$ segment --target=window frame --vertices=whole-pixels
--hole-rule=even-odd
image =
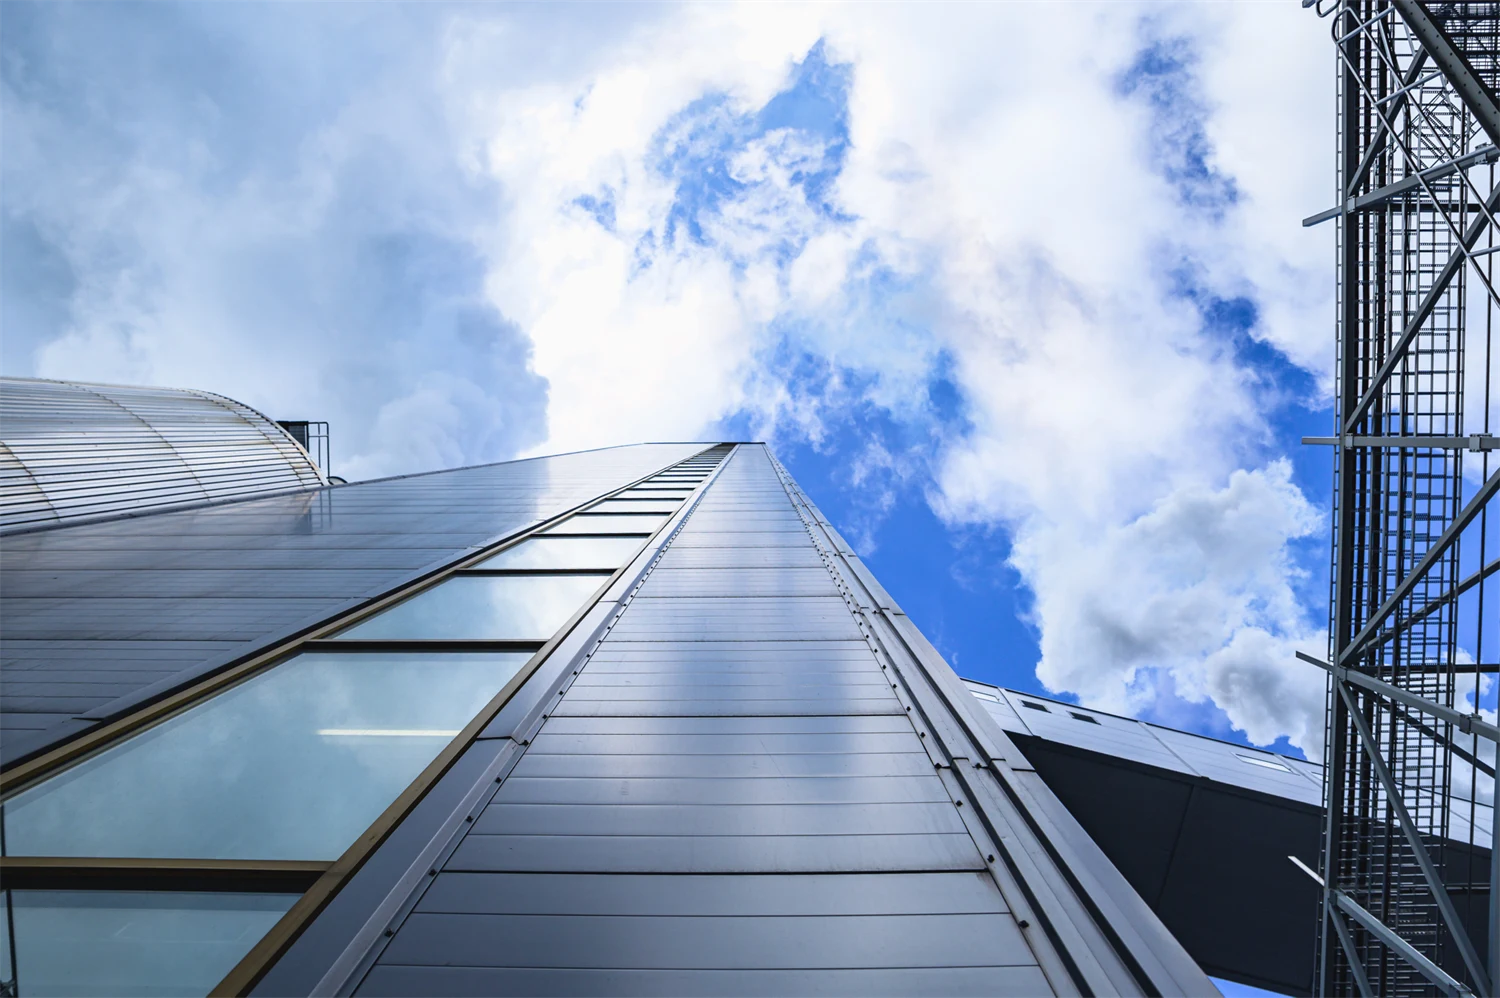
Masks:
[[[690,456],[461,557],[374,600],[323,621],[161,699],[137,709],[0,774],[0,804],[66,770],[307,652],[488,651],[530,652],[530,656],[490,700],[334,861],[212,860],[177,858],[0,856],[8,920],[10,890],[81,890],[301,894],[297,901],[212,990],[211,995],[247,993],[382,842],[598,602],[659,538],[682,519],[702,490],[734,453],[735,444],[709,444]],[[596,576],[601,582],[547,640],[510,640],[332,639],[339,632],[459,575],[490,576]],[[472,567],[536,537],[636,537],[640,542],[616,569],[485,569]],[[651,531],[557,535],[546,531],[677,469],[691,469],[692,481],[674,479],[674,485],[689,490],[679,496],[652,496],[652,501],[676,500],[678,508],[670,514],[599,513],[594,515],[662,517]]]

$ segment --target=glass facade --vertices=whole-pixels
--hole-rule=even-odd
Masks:
[[[528,576],[457,575],[336,635],[341,639],[380,640],[492,640],[545,641],[603,582],[596,575]]]
[[[0,802],[0,841],[5,855],[33,863],[21,889],[6,889],[0,995],[204,995],[220,984],[301,895],[286,893],[285,863],[300,862],[308,883],[356,842],[485,709],[548,640],[599,592],[610,575],[631,561],[719,458],[692,463],[691,483],[665,490],[633,488],[560,522],[337,632],[173,714],[167,714]],[[135,871],[117,886],[57,882],[51,860]],[[239,863],[234,884],[214,879],[212,863]],[[152,880],[164,860],[175,865],[168,881]],[[502,642],[494,649],[450,642]]]
[[[335,860],[526,662],[527,653],[312,653],[301,654],[68,770],[0,806],[8,855],[289,860]]]
[[[248,893],[18,890],[5,892],[10,931],[0,936],[4,979],[13,984],[11,994],[30,996],[110,995],[125,998],[206,995],[297,900],[297,895]]]
[[[665,520],[667,516],[660,514],[592,514],[584,513],[570,518],[562,523],[544,532],[549,535],[582,534],[648,534],[654,532]]]
[[[527,540],[475,565],[474,569],[493,570],[548,570],[565,569],[588,570],[614,570],[625,564],[642,546],[638,537],[540,537]]]

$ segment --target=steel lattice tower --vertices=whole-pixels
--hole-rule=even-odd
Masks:
[[[1500,398],[1494,334],[1500,299],[1494,280],[1500,116],[1495,94],[1500,67],[1500,3],[1420,3],[1415,0],[1322,0],[1316,10],[1329,24],[1338,55],[1339,204],[1303,224],[1339,219],[1336,436],[1314,441],[1336,446],[1329,662],[1303,657],[1329,671],[1325,837],[1320,871],[1325,889],[1317,982],[1322,994],[1493,994],[1499,976],[1493,828],[1485,826],[1475,802],[1492,793],[1497,730],[1479,710],[1500,658],[1497,625],[1500,473],[1492,422]]]

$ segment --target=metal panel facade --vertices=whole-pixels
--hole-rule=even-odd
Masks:
[[[1135,979],[1084,908],[1024,899],[1073,892],[1016,814],[967,797],[930,721],[880,652],[764,447],[740,445],[603,637],[567,668],[550,699],[532,701],[541,716],[514,729],[513,760],[476,810],[353,976],[329,992],[363,994],[1049,994],[1078,988],[1134,994],[1162,986]],[[1212,994],[1212,986],[1169,941],[1156,957],[1174,965],[1180,991]],[[970,812],[999,828],[1027,886],[1010,899],[1017,882],[992,840],[967,820]],[[1061,829],[1055,847],[1073,856],[1078,838]],[[1109,910],[1109,889],[1092,900]]]
[[[6,665],[7,751],[19,756],[112,719],[132,729],[115,746],[147,746],[231,700],[209,688],[174,729],[137,709],[210,672],[224,682],[246,668],[270,682],[303,659],[250,655],[300,640],[311,660],[337,647],[356,657],[417,654],[434,676],[457,669],[474,619],[496,608],[453,599],[502,585],[517,599],[565,584],[582,605],[508,644],[509,631],[477,642],[526,661],[467,724],[424,722],[405,708],[446,701],[438,694],[390,697],[397,711],[302,724],[328,760],[352,750],[371,760],[416,738],[437,738],[425,770],[337,860],[295,869],[205,867],[212,846],[166,857],[218,882],[274,875],[306,892],[219,983],[222,994],[1213,994],[1208,980],[802,492],[761,445],[646,445],[440,473],[18,535],[5,553]],[[672,465],[662,477],[690,483],[661,528],[585,569],[501,568],[518,533]],[[7,770],[46,772],[6,801],[13,824],[77,783],[67,750]],[[33,845],[6,869],[50,890],[72,873]],[[211,828],[213,792],[242,792],[216,767],[208,790],[169,804]],[[587,511],[513,546],[517,558],[539,557],[563,536],[591,517]],[[107,851],[83,864],[99,891],[128,889],[105,861],[128,854]],[[355,640],[378,621],[409,620],[378,640]],[[408,608],[441,605],[459,609],[413,624]],[[280,709],[257,730],[271,738],[293,710]],[[254,798],[261,801],[297,782],[282,774]],[[624,489],[615,504],[642,501],[650,487]],[[343,702],[342,694],[315,694],[298,705]],[[130,872],[159,885],[165,872]]]
[[[5,539],[0,605],[5,631],[0,657],[0,747],[9,761],[40,750],[219,666],[379,595],[464,554],[615,489],[702,449],[700,444],[663,444],[626,447],[390,479],[13,535]]]
[[[1052,992],[917,734],[825,568],[762,449],[742,446],[586,665],[366,978],[358,994],[614,994],[905,993],[1038,994]],[[747,552],[796,552],[790,568],[737,568]]]

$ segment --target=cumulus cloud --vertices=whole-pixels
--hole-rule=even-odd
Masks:
[[[470,461],[508,457],[545,437],[545,384],[529,367],[530,342],[484,295],[485,264],[476,247],[476,233],[493,222],[493,185],[454,156],[455,135],[442,115],[440,25],[408,8],[288,7],[272,19],[251,8],[122,4],[74,7],[16,5],[5,10],[4,111],[5,364],[7,373],[205,388],[244,400],[277,418],[331,420],[340,472],[362,475],[431,469],[460,454]],[[394,414],[433,415],[420,401],[437,381],[461,389],[448,402],[463,407],[463,420],[436,420],[423,429],[398,424]],[[425,434],[432,447],[410,447],[411,433]]]
[[[1321,675],[1292,659],[1297,648],[1320,648],[1324,642],[1308,624],[1293,585],[1298,573],[1286,542],[1322,529],[1322,518],[1289,480],[1289,465],[1281,460],[1259,470],[1234,472],[1222,490],[1190,485],[1174,490],[1150,511],[1122,526],[1096,533],[1076,533],[1058,525],[1037,525],[1021,531],[1015,558],[1029,578],[1037,579],[1037,612],[1045,622],[1040,679],[1050,687],[1074,691],[1107,709],[1133,713],[1150,704],[1161,680],[1190,702],[1214,701],[1254,741],[1266,743],[1288,734],[1297,744],[1310,745],[1321,734],[1323,682]]]
[[[1160,695],[1216,704],[1255,741],[1313,739],[1322,684],[1290,663],[1293,646],[1323,647],[1304,604],[1294,544],[1322,527],[1290,477],[1268,409],[1283,402],[1276,365],[1322,373],[1329,365],[1330,233],[1296,226],[1327,197],[1331,103],[1323,25],[1288,5],[1120,5],[733,5],[637,8],[310,8],[273,24],[250,9],[7,8],[5,222],[7,284],[39,286],[6,312],[7,371],[195,384],[292,416],[330,414],[355,472],[373,474],[636,440],[698,438],[735,419],[769,438],[827,444],[830,426],[864,412],[886,428],[840,459],[875,522],[898,488],[919,488],[948,524],[1007,530],[1042,639],[1041,682],[1099,705],[1146,712]]]

